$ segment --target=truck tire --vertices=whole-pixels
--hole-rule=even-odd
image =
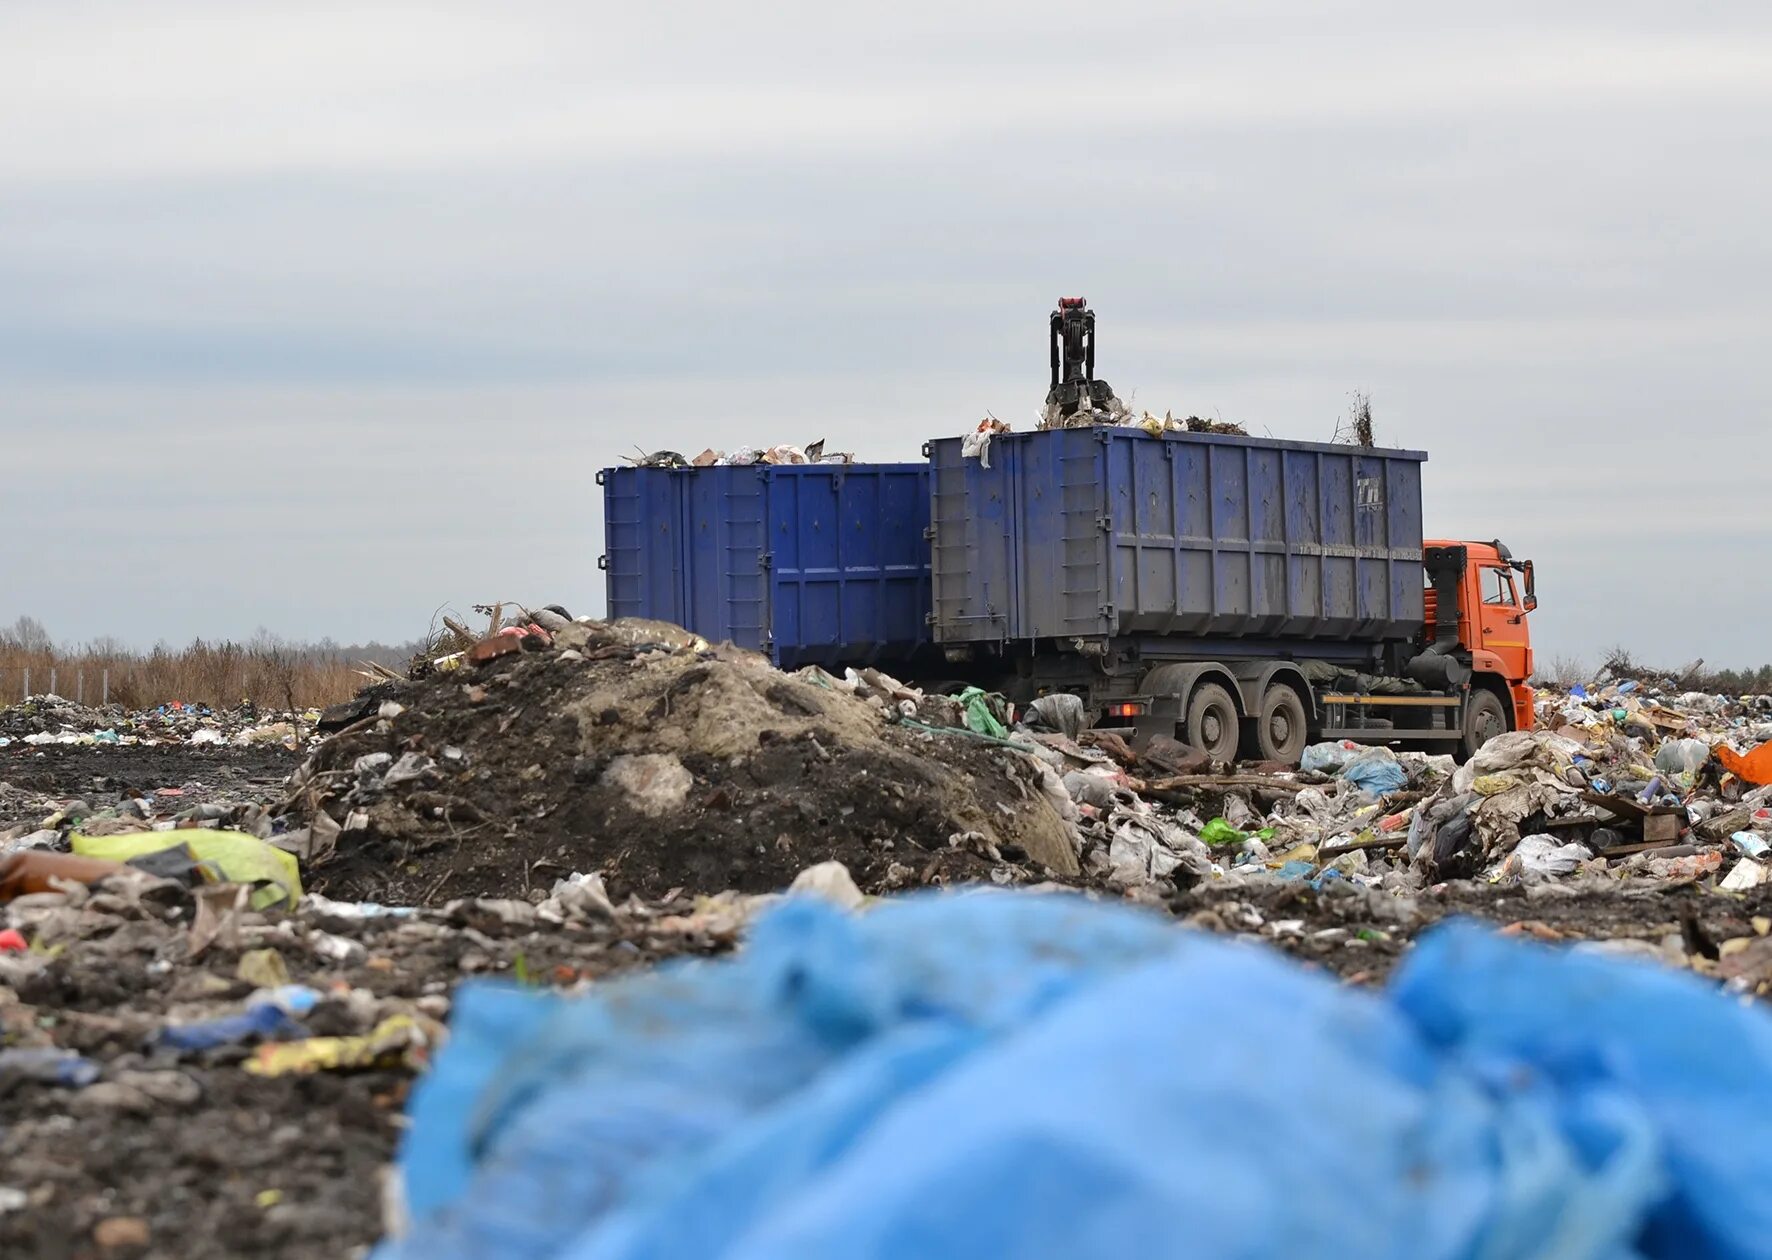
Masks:
[[[1304,705],[1294,689],[1281,683],[1267,688],[1261,700],[1254,725],[1256,750],[1262,760],[1295,764],[1300,761],[1308,739],[1308,720]]]
[[[1500,699],[1490,690],[1473,688],[1465,708],[1463,736],[1460,742],[1461,760],[1468,760],[1489,740],[1509,729],[1507,715]]]
[[[1194,689],[1188,704],[1186,730],[1188,742],[1216,760],[1230,762],[1236,758],[1240,732],[1240,721],[1237,709],[1229,692],[1217,683],[1202,683]]]

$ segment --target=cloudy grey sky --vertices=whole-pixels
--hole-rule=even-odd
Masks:
[[[1426,450],[1429,533],[1503,539],[1540,562],[1539,649],[1588,655],[1618,641],[1653,659],[1755,664],[1771,656],[1772,448],[1772,7],[1761,3],[1177,3],[829,5],[43,3],[0,0],[0,428],[10,491],[0,621],[29,611],[65,640],[111,633],[141,644],[201,634],[403,639],[423,630],[435,606],[506,598],[600,608],[598,468],[635,449],[827,439],[871,458],[913,457],[924,438],[961,431],[986,410],[1025,424],[1045,391],[1045,316],[1059,293],[1085,292],[1102,318],[1100,371],[1137,405],[1219,415],[1283,438],[1326,439],[1356,388],[1371,392],[1381,439]]]

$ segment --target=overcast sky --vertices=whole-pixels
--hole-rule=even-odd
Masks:
[[[1618,641],[1659,662],[1758,663],[1772,656],[1772,367],[1772,7],[1762,3],[1177,3],[829,5],[45,3],[0,0],[0,432],[9,492],[0,621],[31,612],[60,639],[246,636],[260,625],[294,637],[402,640],[423,632],[436,606],[510,599],[600,610],[601,501],[592,474],[634,450],[826,439],[870,459],[914,458],[922,440],[967,429],[986,409],[1026,427],[1046,389],[1045,316],[1060,293],[1086,293],[1101,318],[1100,372],[1139,407],[1219,415],[1280,438],[1328,439],[1355,389],[1370,391],[1381,441],[1425,449],[1428,532],[1503,540],[1540,563],[1539,651],[1589,656]]]

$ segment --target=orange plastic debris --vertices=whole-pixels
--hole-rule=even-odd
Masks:
[[[1726,770],[1751,783],[1758,785],[1772,784],[1772,741],[1768,741],[1751,750],[1745,755],[1737,753],[1726,745],[1720,744],[1713,749],[1713,753]]]
[[[53,891],[52,878],[90,885],[125,869],[123,863],[43,850],[26,850],[0,857],[0,902],[8,902],[18,896]]]

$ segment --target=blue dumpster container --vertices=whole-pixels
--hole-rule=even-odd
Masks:
[[[767,652],[781,668],[904,663],[929,644],[929,470],[924,464],[855,464],[604,470],[597,476],[604,489],[608,613],[676,622],[707,638]]]
[[[989,446],[990,467],[962,456],[960,438],[929,443],[933,481],[933,639],[939,644],[1166,636],[1295,642],[1405,639],[1422,629],[1424,599],[1421,452],[1190,433],[1153,436],[1132,427],[1101,427],[1000,435]]]

